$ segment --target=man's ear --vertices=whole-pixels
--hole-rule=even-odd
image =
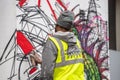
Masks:
[[[56,33],[57,31],[58,26],[56,24],[55,31]]]

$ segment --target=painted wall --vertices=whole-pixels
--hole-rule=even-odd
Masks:
[[[29,66],[28,65],[29,63],[24,62],[24,63],[20,69],[22,69],[23,70],[19,71],[19,64],[21,60],[17,60],[22,58],[20,54],[19,57],[15,54],[21,52],[18,46],[15,46],[16,41],[15,40],[16,35],[14,33],[16,27],[19,30],[24,30],[30,32],[34,34],[38,34],[39,32],[38,30],[41,30],[42,27],[42,29],[44,36],[42,35],[38,35],[45,38],[46,32],[44,34],[44,29],[46,29],[41,26],[42,25],[36,24],[41,27],[40,28],[37,28],[30,23],[25,22],[25,19],[26,17],[26,21],[30,20],[30,22],[32,22],[32,19],[34,19],[29,17],[34,13],[34,12],[27,15],[27,18],[24,14],[25,11],[26,15],[29,11],[34,10],[40,10],[36,7],[32,8],[30,6],[38,5],[38,1],[40,0],[29,0],[28,4],[27,4],[29,8],[26,8],[26,6],[20,7],[19,6],[17,7],[16,8],[15,3],[18,4],[18,1],[4,1],[2,0],[1,4],[0,2],[0,9],[2,12],[1,14],[0,12],[0,17],[2,17],[0,22],[0,26],[3,26],[0,33],[1,33],[0,36],[1,37],[0,40],[1,41],[0,44],[1,44],[0,49],[1,53],[0,56],[4,55],[2,53],[5,48],[5,47],[9,41],[10,41],[10,44],[7,49],[6,52],[7,53],[10,51],[8,50],[13,50],[10,53],[9,57],[6,58],[8,59],[15,56],[14,60],[12,59],[3,64],[3,62],[5,58],[6,54],[4,56],[2,60],[3,60],[0,64],[0,70],[3,70],[0,73],[0,78],[1,80],[5,80],[10,77],[11,77],[12,80],[15,80],[19,78],[17,76],[20,74],[22,80],[24,78],[26,80],[26,76],[23,74],[18,72],[23,72],[27,69],[23,69]],[[105,1],[99,0],[101,1],[96,1],[100,6],[97,7],[102,7],[97,9],[100,14],[101,14],[102,18],[102,20],[108,21],[108,1],[106,0]],[[88,1],[90,0],[83,1],[85,0],[77,1],[79,0],[70,1],[64,0],[66,4],[66,5],[70,6],[67,8],[71,10],[77,3],[80,3],[80,9],[86,10],[87,11],[89,5]],[[53,14],[52,16],[50,15],[54,13],[52,13],[49,7],[50,7],[47,2],[48,0],[41,0],[41,5],[40,3],[41,8],[44,12],[48,16],[53,20],[53,23],[50,19],[50,24],[51,22],[52,24],[55,22],[55,18]],[[55,0],[50,0],[51,5],[53,5],[54,7],[52,8],[55,8],[55,4]],[[109,78],[109,73],[107,72],[102,74],[106,74],[107,78]],[[55,11],[57,11],[56,13],[57,17],[59,13],[60,13],[56,8]],[[44,25],[48,25],[48,23],[49,21],[45,21]],[[95,50],[100,50],[96,47],[96,49],[94,49],[94,52],[98,52]],[[78,10],[79,8],[76,9],[75,13],[79,12]],[[28,33],[26,32],[23,33],[27,36],[28,36]],[[11,42],[10,40],[12,35],[13,33],[14,37],[13,36]],[[33,20],[38,22],[37,18],[35,19],[37,20]],[[101,21],[101,17],[96,17],[99,18]],[[95,22],[94,18],[93,17],[93,22]],[[34,27],[34,31],[32,28],[29,27]],[[48,34],[50,31],[51,30],[48,30]],[[40,19],[40,16],[36,16],[36,17],[39,17]],[[102,56],[104,54],[101,54],[101,58]],[[16,67],[11,67],[12,65]],[[9,73],[5,75],[4,75],[5,73]],[[5,6],[6,4],[7,2],[7,6]],[[47,18],[49,17],[45,17],[43,18]],[[41,23],[43,23],[42,20]],[[2,73],[3,71],[4,73],[4,74]],[[23,21],[21,20],[24,19]],[[22,22],[24,23],[19,23]],[[107,49],[106,46],[105,48]],[[9,49],[12,48],[14,49]],[[39,49],[41,48],[36,48]],[[89,54],[89,49],[88,52]],[[96,55],[95,53],[94,56]],[[24,1],[26,0],[22,0]],[[4,6],[4,10],[3,8]],[[17,21],[16,19],[17,17]],[[25,24],[27,23],[27,25]],[[90,23],[89,25],[91,25]],[[104,65],[103,63],[102,65]],[[37,32],[36,30],[37,29]],[[101,32],[101,29],[100,30]],[[4,34],[5,33],[7,34]],[[102,37],[103,39],[103,36]],[[106,38],[105,39],[106,41]],[[87,48],[86,49],[87,51]],[[90,59],[91,61],[91,58]]]

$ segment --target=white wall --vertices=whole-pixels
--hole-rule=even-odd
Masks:
[[[120,52],[116,51],[110,50],[110,74],[111,80],[120,80],[120,68],[119,70],[120,66],[120,61],[119,63],[120,59]]]
[[[16,20],[15,14],[16,16],[15,11],[15,0],[0,0],[0,57],[5,47],[8,42],[14,31],[16,26],[15,25],[16,23],[15,20],[16,22],[15,18]],[[6,79],[7,77],[5,76],[10,76],[6,73],[10,72],[9,67],[12,63],[13,62],[8,62],[7,64],[1,65],[0,66],[0,80],[8,80]]]
[[[2,52],[5,47],[5,46],[12,35],[12,33],[14,32],[15,26],[15,22],[16,24],[15,19],[16,18],[15,15],[16,15],[15,12],[15,1],[13,0],[9,1],[11,0],[0,0],[0,54]]]

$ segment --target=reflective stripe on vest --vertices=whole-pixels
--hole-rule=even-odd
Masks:
[[[56,67],[59,67],[71,64],[81,63],[85,62],[84,61],[82,57],[82,53],[78,55],[75,55],[78,57],[74,58],[73,58],[69,60],[66,59],[65,54],[67,55],[67,52],[66,54],[65,49],[68,49],[67,43],[61,40],[57,40],[59,39],[53,37],[49,37],[49,38],[56,46],[58,50],[58,54],[56,55],[58,55],[56,61]],[[76,45],[80,48],[81,48],[80,45],[78,38],[77,40],[77,44]],[[67,57],[69,57],[68,55]],[[63,45],[64,45],[64,46],[63,47]],[[71,55],[71,57],[72,57],[72,56]]]
[[[82,53],[79,54],[73,53],[73,55],[69,55],[69,57],[67,52],[68,46],[69,45],[65,42],[61,40],[57,40],[59,39],[53,37],[49,37],[49,38],[55,45],[58,50],[57,49],[58,53],[57,54],[56,65],[54,69],[53,80],[85,80],[84,75],[84,67]],[[79,40],[77,40],[77,44],[76,45],[80,48]]]

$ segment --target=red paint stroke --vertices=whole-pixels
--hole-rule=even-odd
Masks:
[[[103,74],[101,74],[102,80],[110,80],[107,78],[108,77]]]
[[[34,48],[30,42],[26,37],[21,31],[17,31],[17,43],[23,51],[25,55],[29,54]]]
[[[20,0],[18,4],[19,4],[20,7],[24,6],[22,5],[27,1],[25,0]]]
[[[34,67],[29,71],[29,75],[30,74],[34,73],[37,69],[38,68]]]
[[[82,26],[85,24],[81,25],[83,24],[78,24],[82,21],[80,20],[76,20],[78,21],[74,22],[76,28],[78,32],[80,32],[84,29],[83,28]]]
[[[96,52],[95,58],[96,62],[99,62],[99,59],[100,53],[104,44],[105,44],[105,42],[101,42],[103,43],[100,43]],[[100,65],[100,64],[99,63],[99,65]]]
[[[49,1],[50,0],[47,0],[47,2],[53,15],[55,19],[56,22],[57,19],[56,14],[55,13]]]
[[[100,71],[102,73],[107,70],[110,70],[107,68],[101,68]]]
[[[38,0],[38,7],[40,7],[41,1],[42,0]]]
[[[100,67],[103,62],[110,57],[108,56],[101,58],[98,60],[98,66]]]
[[[63,10],[67,10],[67,8],[63,3],[61,0],[55,0],[65,9]]]

